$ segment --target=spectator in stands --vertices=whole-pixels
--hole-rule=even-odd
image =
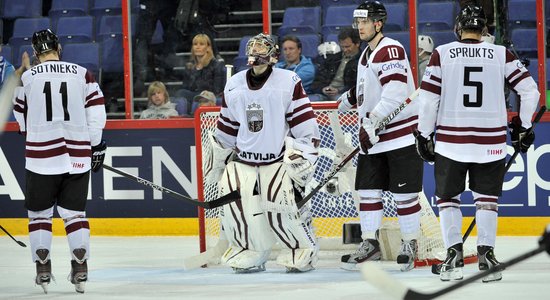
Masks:
[[[167,119],[171,117],[177,117],[178,113],[175,108],[175,105],[170,102],[169,98],[169,94],[165,85],[159,81],[155,81],[150,84],[147,94],[148,98],[148,108],[141,112],[140,119]]]
[[[311,87],[313,93],[318,94],[321,100],[336,100],[343,92],[348,90],[356,84],[358,59],[360,55],[360,45],[361,41],[357,30],[350,28],[342,28],[338,36],[339,45],[342,51],[341,53],[327,54],[325,59],[322,55],[319,58],[318,71]]]
[[[197,102],[199,107],[206,106],[216,106],[216,96],[212,92],[205,90],[198,95],[194,97],[194,101]]]
[[[418,59],[419,83],[421,82],[427,65],[432,52],[434,48],[434,44],[433,40],[430,36],[424,35],[418,35]]]
[[[204,90],[212,91],[216,96],[220,96],[224,88],[226,79],[225,68],[222,62],[217,61],[214,57],[210,38],[205,34],[197,34],[193,39],[193,43],[190,62],[187,64],[187,68],[182,79],[183,83],[182,88],[176,94],[187,99],[188,107],[188,111],[192,111],[192,99]]]
[[[4,82],[10,75],[14,73],[15,70],[13,65],[2,56],[0,56],[0,88],[1,88]],[[11,111],[10,114],[9,121],[15,121],[15,117]],[[1,45],[1,37],[0,39],[0,53],[2,48]]]
[[[174,25],[174,21],[176,14],[178,3],[173,1],[141,0],[134,46],[134,53],[135,57],[134,62],[136,77],[134,84],[136,96],[142,94],[144,90],[144,81],[173,79],[172,66],[175,64],[170,62],[175,59],[176,47],[181,37]],[[163,29],[163,44],[160,52],[156,57],[151,45],[151,39],[156,29],[157,21],[161,22]],[[158,67],[159,73],[155,72],[155,67]],[[155,57],[160,59],[155,62]]]
[[[279,62],[275,64],[275,67],[293,71],[298,74],[302,82],[303,87],[307,94],[311,94],[311,86],[315,77],[315,67],[311,59],[303,55],[302,54],[302,44],[299,38],[295,36],[284,36],[281,45],[284,55],[284,60],[279,60]]]

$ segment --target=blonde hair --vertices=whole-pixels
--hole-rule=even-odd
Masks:
[[[207,66],[211,61],[214,57],[213,52],[211,40],[208,35],[204,34],[196,34],[192,41],[192,45],[196,43],[203,43],[207,45],[207,47],[205,55],[201,58],[197,57],[194,52],[194,48],[192,46],[191,50],[191,60],[196,67],[196,65],[200,65],[203,67]]]
[[[150,84],[150,85],[148,89],[147,94],[149,104],[152,104],[152,95],[157,92],[159,91],[164,93],[165,99],[164,103],[166,103],[170,102],[169,98],[169,94],[167,90],[165,85],[161,82],[159,81],[155,81]]]

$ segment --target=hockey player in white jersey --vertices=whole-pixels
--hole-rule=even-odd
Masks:
[[[222,262],[231,267],[238,273],[263,271],[273,245],[278,242],[282,249],[276,261],[290,272],[303,272],[311,270],[316,266],[318,248],[316,239],[311,227],[311,219],[308,210],[297,211],[296,202],[301,198],[301,191],[311,177],[316,159],[319,140],[319,130],[313,110],[298,75],[288,70],[273,68],[279,53],[277,45],[271,36],[259,33],[248,41],[246,51],[251,69],[239,72],[227,81],[224,91],[221,110],[215,134],[212,138],[213,149],[209,167],[205,172],[207,182],[217,183],[222,195],[239,188],[242,199],[224,207],[221,220],[229,246],[222,257]]]
[[[37,275],[34,282],[47,292],[48,285],[53,278],[51,264],[52,220],[55,205],[59,215],[63,219],[68,240],[71,257],[71,271],[69,279],[79,293],[84,293],[84,285],[87,280],[87,260],[89,256],[89,246],[90,230],[85,211],[87,199],[90,170],[97,171],[101,168],[107,144],[102,139],[102,133],[106,120],[103,94],[91,73],[81,66],[72,63],[60,61],[61,47],[55,34],[48,29],[35,32],[32,37],[32,45],[34,52],[40,63],[30,68],[23,73],[21,78],[23,86],[15,100],[14,111],[21,132],[26,136],[26,177],[25,206],[28,211],[30,240],[32,259],[36,264]]]
[[[413,102],[394,118],[388,126],[377,134],[376,129],[381,121],[393,111],[413,93],[415,86],[405,50],[399,42],[384,36],[382,32],[387,15],[384,5],[377,1],[365,1],[354,12],[353,26],[358,29],[361,39],[369,44],[359,59],[356,86],[339,98],[339,110],[345,111],[357,105],[358,118],[361,122],[359,133],[361,149],[358,159],[355,187],[360,197],[359,214],[363,241],[354,253],[342,256],[342,268],[349,270],[357,270],[357,264],[370,260],[380,260],[381,254],[377,234],[383,218],[383,206],[382,191],[392,191],[397,208],[398,219],[402,237],[402,244],[397,259],[402,271],[407,271],[413,268],[417,253],[417,241],[420,235],[420,207],[418,194],[422,189],[422,181],[423,169],[422,162],[415,150],[413,133],[417,125],[417,106]]]
[[[421,84],[419,99],[420,109],[418,131],[416,142],[418,152],[425,161],[435,162],[435,175],[437,203],[439,210],[442,233],[448,255],[441,268],[440,279],[445,281],[462,279],[463,255],[463,243],[461,235],[462,215],[460,208],[460,197],[465,188],[466,175],[469,174],[469,187],[472,191],[476,208],[475,216],[478,229],[477,247],[480,270],[485,270],[499,264],[494,254],[497,224],[498,198],[501,194],[505,167],[507,113],[504,92],[505,81],[520,95],[521,102],[519,115],[510,126],[513,146],[525,153],[534,140],[534,133],[527,135],[527,129],[531,127],[531,120],[540,96],[535,82],[527,70],[513,54],[504,47],[480,41],[486,25],[486,20],[481,7],[470,5],[463,8],[457,17],[455,31],[459,40],[439,46],[432,54]],[[499,280],[503,277],[499,271],[483,279],[483,283]]]

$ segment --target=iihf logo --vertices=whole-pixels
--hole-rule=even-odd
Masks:
[[[254,132],[259,132],[263,127],[263,109],[260,105],[256,103],[252,103],[252,104],[247,105],[247,109],[246,111],[248,127],[249,131]]]

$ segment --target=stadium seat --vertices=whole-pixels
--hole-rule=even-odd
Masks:
[[[455,2],[446,1],[444,2],[427,2],[418,4],[417,17],[418,27],[420,32],[428,31],[447,30],[454,28],[454,20],[456,15],[455,10]]]
[[[295,35],[296,34],[305,34],[318,33],[320,28],[321,12],[321,8],[317,6],[315,7],[289,7],[284,11],[283,20],[282,24],[278,31],[278,35],[282,37],[289,34]]]
[[[3,13],[2,18],[9,19],[13,19],[22,17],[25,18],[42,17],[42,0],[3,0],[5,1],[0,1],[0,3],[3,3],[2,11]]]
[[[333,41],[339,44],[338,35],[337,33],[328,33],[327,35],[323,35],[323,42],[328,42]]]
[[[407,55],[410,59],[410,35],[408,31],[404,31],[400,32],[390,32],[385,35],[387,36],[398,41],[402,44],[405,49],[407,53]]]
[[[74,43],[72,44],[68,44],[63,47],[63,55],[62,59],[65,61],[78,64],[86,68],[90,71],[97,77],[99,69],[99,45],[96,43]]]
[[[385,5],[386,9],[388,13],[388,17],[386,22],[384,25],[384,32],[395,31],[402,31],[408,28],[408,26],[406,23],[407,19],[407,11],[405,3],[389,3]]]
[[[102,16],[111,15],[121,15],[122,11],[122,1],[118,0],[94,0],[90,10],[89,14],[97,18],[101,18]]]
[[[312,58],[312,59],[318,56],[318,52],[317,48],[320,43],[320,38],[318,34],[306,34],[302,35],[296,35],[300,40],[302,44],[302,54],[305,56]]]
[[[63,17],[58,20],[56,32],[62,45],[69,43],[88,43],[94,41],[93,32],[93,21],[94,21],[92,16],[78,16],[74,17]]]
[[[100,59],[101,65],[100,67],[103,72],[123,72],[123,56],[122,35],[118,34],[113,36],[107,36],[100,44]]]
[[[537,56],[537,34],[536,29],[525,29],[519,28],[521,29],[516,29],[512,31],[511,35],[511,39],[513,43],[516,50],[520,56],[535,57]]]
[[[538,60],[537,58],[533,58],[529,60],[530,62],[528,67],[527,68],[531,75],[534,79],[536,82],[538,79]],[[547,71],[548,73],[548,68]]]
[[[238,56],[246,56],[246,46],[249,40],[252,36],[243,36],[240,41],[239,47]]]
[[[48,14],[49,18],[50,17],[52,28],[57,28],[57,23],[60,17],[67,17],[84,16],[88,15],[89,7],[89,1],[60,0],[53,0],[52,5]]]
[[[248,69],[250,67],[247,65],[248,59],[248,57],[244,56],[236,56],[233,61],[234,73],[240,72],[240,71]]]
[[[508,18],[509,26],[511,30],[519,28],[536,28],[536,0],[508,0]]]
[[[11,63],[13,62],[12,59],[12,50],[11,46],[7,45],[2,45],[1,48],[0,55],[4,57],[4,59]]]
[[[431,36],[434,42],[434,48],[440,45],[452,42],[457,40],[457,39],[453,31],[428,31],[421,34]]]
[[[16,69],[21,65],[21,59],[24,52],[28,52],[27,53],[31,58],[31,64],[32,62],[32,56],[34,55],[34,51],[31,44],[29,43],[30,44],[25,44],[18,48],[17,52],[13,52],[13,56],[14,55],[12,63]]]
[[[11,38],[9,39],[9,43],[14,51],[14,53],[18,53],[18,50],[20,46],[25,44],[30,45],[33,33],[37,31],[50,28],[50,22],[49,18],[43,17],[39,18],[19,18],[15,20],[14,25],[13,34]]]
[[[348,27],[352,25],[353,17],[353,12],[357,7],[357,5],[346,5],[344,6],[329,6],[327,9],[322,27],[322,35],[324,36],[330,33],[338,33],[341,27]]]
[[[364,1],[356,0],[320,0],[320,6],[322,11],[323,21],[326,16],[328,7],[333,6],[341,6],[348,5],[352,6],[353,5],[356,7],[361,3]]]
[[[112,37],[119,35],[122,35],[122,15],[107,15],[101,17],[98,22],[97,18],[94,20],[97,22],[96,27],[97,31],[96,32],[96,41],[100,42],[107,38]],[[136,26],[136,18],[131,18],[130,20],[132,24],[131,26],[132,30],[132,36],[134,35]]]

